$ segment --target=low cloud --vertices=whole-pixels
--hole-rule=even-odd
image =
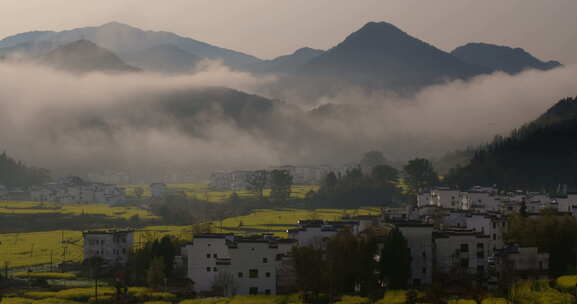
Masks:
[[[312,112],[295,102],[288,93],[283,94],[284,103],[264,117],[256,117],[250,126],[241,126],[230,117],[218,111],[210,111],[182,119],[158,110],[158,97],[167,92],[201,89],[207,87],[225,87],[256,94],[269,85],[278,85],[276,78],[233,71],[215,62],[206,62],[196,73],[184,76],[170,76],[144,73],[123,75],[89,74],[79,77],[32,65],[0,64],[0,146],[15,157],[31,164],[51,169],[57,174],[73,173],[78,174],[123,172],[129,175],[152,179],[165,177],[175,174],[188,180],[206,178],[211,171],[219,169],[257,168],[285,164],[340,164],[358,160],[363,152],[374,149],[382,150],[392,160],[402,161],[418,156],[435,157],[452,150],[486,142],[496,134],[504,134],[534,119],[561,98],[577,95],[577,68],[572,66],[545,72],[531,71],[515,76],[500,74],[479,77],[469,82],[458,81],[428,88],[411,98],[403,98],[380,92],[369,93],[350,88],[335,96],[306,103],[319,105],[334,104],[340,107],[326,107]]]

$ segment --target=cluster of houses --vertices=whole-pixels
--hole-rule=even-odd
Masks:
[[[218,281],[227,282],[229,287],[228,294],[280,294],[293,287],[295,278],[292,268],[290,252],[293,246],[321,246],[340,231],[346,230],[360,236],[369,231],[385,233],[397,227],[406,239],[411,255],[411,271],[409,284],[416,288],[429,285],[438,278],[461,279],[472,279],[490,288],[512,278],[539,279],[548,277],[549,254],[534,247],[526,247],[505,243],[504,236],[508,228],[507,215],[525,208],[529,217],[546,208],[554,208],[562,213],[572,214],[577,207],[577,195],[560,191],[560,195],[548,196],[523,192],[502,193],[492,188],[475,187],[467,191],[458,191],[447,188],[437,188],[418,196],[417,205],[404,208],[383,209],[380,215],[348,217],[338,221],[300,220],[296,228],[287,231],[288,238],[281,238],[267,234],[247,237],[231,234],[199,234],[182,249],[182,260],[186,261],[187,277],[193,281],[196,293],[210,292]],[[132,232],[118,231],[85,233],[85,258],[97,256],[116,262],[123,262],[127,251],[132,245]]]
[[[54,202],[64,204],[90,204],[94,203],[109,204],[121,203],[127,200],[123,189],[114,184],[95,183],[87,182],[79,177],[72,176],[68,177],[60,178],[57,182],[31,187],[29,191],[30,200],[41,202]]]
[[[275,170],[283,170],[288,172],[292,176],[294,185],[317,185],[321,183],[324,177],[331,172],[338,174],[344,174],[348,171],[358,167],[355,165],[346,165],[341,167],[321,166],[290,166],[270,167],[264,170],[268,172]],[[212,189],[222,191],[232,190],[233,191],[246,190],[249,186],[248,181],[250,177],[257,170],[238,170],[236,171],[219,171],[211,173],[209,187]]]

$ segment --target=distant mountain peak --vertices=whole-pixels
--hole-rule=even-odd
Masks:
[[[98,71],[103,72],[135,72],[140,70],[131,66],[122,61],[117,55],[110,51],[101,47],[89,40],[81,39],[82,40],[73,41],[58,47],[39,58],[41,62],[59,69],[74,72],[81,73]]]
[[[517,74],[527,69],[548,70],[562,66],[558,61],[542,61],[523,49],[518,47],[514,48],[512,47],[478,42],[474,42],[458,47],[450,53],[465,62],[484,66],[496,70],[502,71],[512,75]]]

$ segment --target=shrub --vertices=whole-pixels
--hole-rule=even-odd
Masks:
[[[558,287],[564,290],[572,290],[576,287],[577,281],[577,276],[575,275],[570,275],[566,276],[562,276],[557,278],[555,282],[557,287]]]
[[[190,299],[182,301],[178,304],[228,304],[230,300],[229,298],[205,298],[203,299]]]
[[[511,303],[506,300],[508,299],[502,298],[486,298],[482,300],[481,304],[509,304]]]
[[[340,301],[339,301],[334,304],[366,304],[370,303],[369,299],[367,298],[356,296],[343,296]]]
[[[38,273],[32,272],[19,272],[14,274],[15,277],[22,278],[32,278],[53,279],[71,279],[76,277],[76,275],[71,273],[63,273],[41,272],[36,272]]]
[[[478,303],[474,300],[470,299],[460,299],[456,300],[450,300],[449,299],[448,304],[476,304]]]
[[[392,291],[387,291],[382,299],[377,302],[377,304],[404,304],[406,301],[406,291],[404,290],[390,290]]]

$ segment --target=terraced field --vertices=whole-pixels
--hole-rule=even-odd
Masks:
[[[149,212],[143,209],[135,207],[111,207],[105,204],[73,205],[61,205],[53,203],[46,203],[22,201],[0,201],[0,214],[52,214],[56,213],[60,214],[77,215],[101,215],[112,218],[125,219],[129,219],[136,215],[143,220],[149,220],[156,219],[158,218]]]
[[[183,192],[187,197],[199,199],[217,203],[224,202],[234,193],[243,198],[247,198],[254,197],[253,193],[245,190],[237,191],[212,191],[206,185],[192,184],[169,184],[167,186],[169,191],[174,192]],[[296,198],[304,198],[309,191],[317,191],[320,187],[310,185],[312,186],[293,186],[292,189],[291,197]],[[143,191],[143,197],[150,197],[151,195],[148,185],[121,185],[125,190],[126,195],[130,196],[134,196],[134,190],[140,187]],[[270,195],[270,190],[265,190],[263,195],[267,196]]]
[[[50,231],[46,232],[0,234],[0,265],[4,265],[4,262],[9,262],[9,267],[21,267],[42,264],[47,264],[51,262],[57,264],[63,261],[82,261],[82,231]],[[346,215],[355,215],[374,214],[380,211],[376,208],[363,208],[357,210],[321,209],[312,211],[296,209],[272,209],[258,210],[246,216],[235,217],[212,223],[214,232],[229,232],[241,234],[272,233],[281,236],[286,236],[286,230],[294,226],[299,219],[314,219],[337,220]],[[172,235],[184,240],[191,239],[192,235],[190,226],[152,226],[139,230],[135,236],[136,243],[141,244],[148,240],[156,239],[166,235]]]

